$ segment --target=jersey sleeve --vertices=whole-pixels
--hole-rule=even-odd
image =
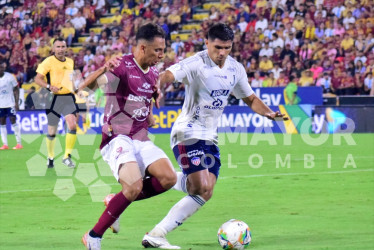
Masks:
[[[52,63],[51,65],[49,58],[51,57],[46,58],[42,63],[40,63],[36,71],[38,73],[44,75],[42,76],[46,76],[51,69]]]
[[[199,62],[198,58],[194,56],[187,58],[178,63],[175,64],[166,69],[167,70],[169,71],[174,75],[175,81],[182,82],[186,84],[190,84],[189,83],[188,79],[191,79],[195,75],[198,68]]]
[[[234,88],[232,92],[237,99],[241,99],[249,96],[253,94],[254,92],[249,84],[248,80],[247,75],[243,66],[244,65],[242,65],[238,63],[238,73],[237,78],[238,76],[238,81]]]
[[[13,87],[17,87],[18,85],[18,83],[15,76],[12,74],[9,75],[10,82]]]
[[[117,77],[120,78],[123,76],[127,75],[126,74],[127,69],[125,65],[126,64],[125,61],[126,61],[125,57],[124,57],[121,62],[120,65],[112,70],[111,71],[112,74]]]

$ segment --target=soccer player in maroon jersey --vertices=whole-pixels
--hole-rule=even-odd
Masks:
[[[84,82],[77,90],[81,90],[87,86],[92,85],[95,81],[99,84],[106,84],[105,89],[107,99],[104,122],[102,129],[102,141],[100,147],[103,158],[109,165],[115,177],[122,186],[122,190],[112,198],[95,226],[83,236],[82,241],[88,249],[101,249],[101,238],[104,233],[119,217],[124,210],[134,201],[148,198],[164,192],[172,187],[176,182],[176,174],[172,165],[165,153],[153,144],[148,137],[148,127],[152,105],[152,98],[154,94],[159,73],[154,66],[163,58],[165,46],[165,34],[161,27],[155,24],[150,23],[141,27],[136,34],[136,46],[133,54],[124,56],[120,61],[110,61],[86,78]]]

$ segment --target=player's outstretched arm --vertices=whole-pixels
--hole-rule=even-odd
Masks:
[[[174,82],[175,80],[175,78],[173,74],[168,70],[167,70],[160,73],[153,96],[155,101],[155,105],[158,109],[160,106],[160,104],[159,104],[162,97],[162,93],[161,91],[166,83]]]
[[[271,120],[277,120],[277,118],[279,119],[288,120],[288,117],[285,117],[285,115],[280,113],[279,111],[273,112],[268,106],[262,102],[262,100],[258,98],[255,94],[251,94],[253,95],[246,97],[242,99],[253,111],[261,115],[266,117]]]
[[[106,62],[104,65],[92,73],[87,77],[86,78],[82,84],[81,83],[76,91],[77,92],[78,92],[88,87],[91,89],[95,89],[98,86],[107,84],[108,80],[104,74],[108,71],[112,71],[112,70],[120,65],[122,57],[114,57]]]

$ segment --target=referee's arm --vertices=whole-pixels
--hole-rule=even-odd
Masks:
[[[35,78],[35,82],[41,87],[45,88],[54,93],[57,93],[59,90],[59,88],[55,86],[52,86],[49,84],[44,80],[45,76],[39,73],[38,72]]]

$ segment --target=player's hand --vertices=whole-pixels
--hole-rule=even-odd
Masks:
[[[278,111],[270,113],[268,113],[265,114],[265,117],[269,118],[268,119],[277,121],[279,120],[283,120],[285,121],[289,119],[289,118],[284,115],[286,114],[282,114]]]
[[[154,118],[153,114],[151,114],[147,117],[148,127],[154,127],[156,124],[156,122]]]
[[[154,90],[152,97],[154,98],[155,102],[156,109],[157,107],[159,110],[160,106],[160,101],[163,96],[162,92],[161,92],[160,88],[156,87],[158,86],[156,85],[153,90]]]
[[[57,86],[50,86],[50,90],[52,93],[56,93],[62,88],[55,87]]]
[[[104,66],[107,72],[108,71],[112,71],[120,65],[122,58],[121,56],[116,56],[112,58],[105,63]]]

